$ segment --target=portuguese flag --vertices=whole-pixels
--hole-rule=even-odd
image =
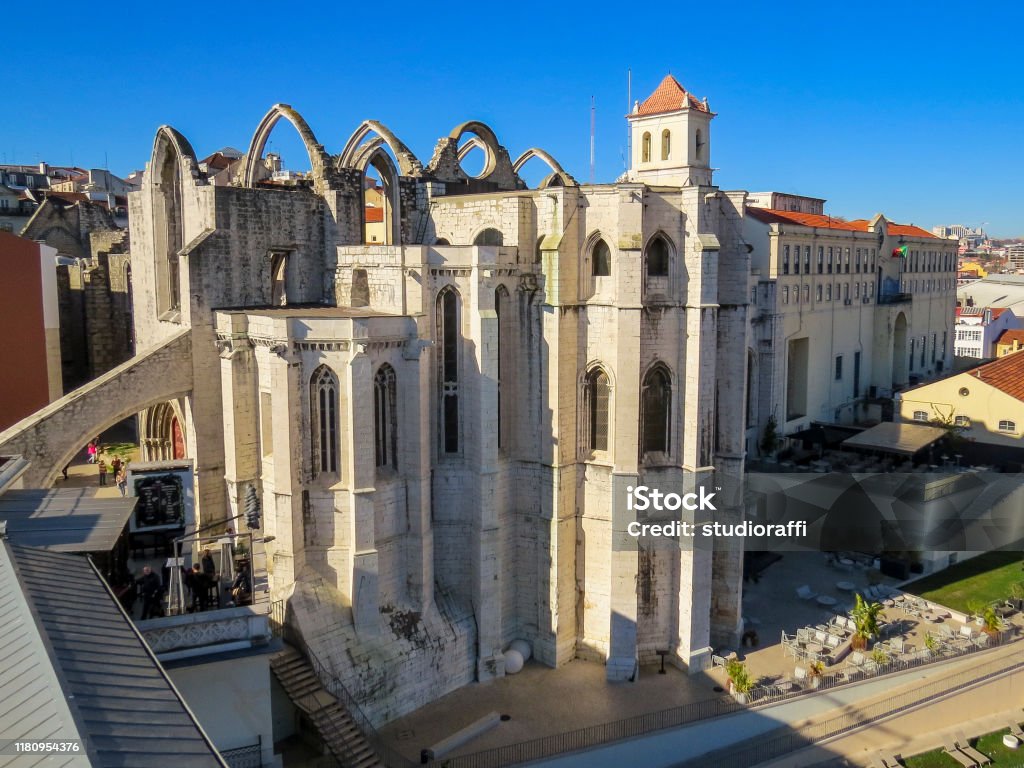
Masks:
[[[907,246],[903,245],[894,248],[891,255],[894,258],[906,258],[909,252]]]

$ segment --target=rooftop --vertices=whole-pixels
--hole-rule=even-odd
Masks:
[[[1024,329],[1009,329],[1002,332],[998,338],[996,343],[1003,344],[1011,344],[1015,342],[1019,344],[1024,344]]]
[[[1024,402],[1024,351],[1019,351],[1005,356],[972,370],[966,373],[1015,398]]]
[[[708,105],[686,90],[672,75],[668,74],[650,96],[642,102],[632,114],[636,116],[643,116],[668,113],[678,111],[685,108],[693,108],[703,112],[710,113]]]
[[[125,528],[138,500],[134,498],[97,498],[93,489],[79,488],[62,489],[17,489],[6,491],[0,498],[0,520],[7,521],[7,532],[13,543],[60,552],[89,553],[106,553],[111,551]]]
[[[58,717],[61,709],[69,713],[92,766],[128,768],[170,764],[184,768],[222,768],[226,766],[165,673],[87,558],[0,543],[0,590],[22,615],[21,632],[37,636],[49,653],[32,653],[18,665],[0,665],[0,688],[26,698],[0,697],[3,702],[34,701]],[[13,735],[4,717],[25,723],[26,703],[9,709],[0,705],[0,717],[5,735]],[[26,670],[51,684],[43,693],[28,691],[23,683]],[[57,718],[49,734],[34,732],[39,739],[66,732]],[[60,687],[59,706],[53,699],[53,681]],[[3,655],[9,661],[16,652]]]
[[[753,207],[748,207],[745,212],[753,218],[767,224],[792,224],[809,227],[858,232],[869,232],[870,221],[866,219],[847,220],[824,214],[814,214]],[[888,222],[888,234],[908,237],[938,239],[934,235],[919,227]]]

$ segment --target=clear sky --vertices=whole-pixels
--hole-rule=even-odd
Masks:
[[[623,169],[627,69],[632,68],[634,99],[646,97],[668,71],[715,110],[711,149],[717,184],[726,189],[781,190],[828,198],[828,212],[852,218],[883,212],[891,218],[928,227],[938,224],[982,224],[995,236],[1024,235],[1024,59],[1020,42],[1024,13],[1016,3],[862,3],[625,2],[379,3],[171,3],[13,3],[4,11],[6,73],[0,84],[0,162],[73,164],[125,174],[147,162],[157,126],[167,123],[184,132],[200,157],[227,144],[245,150],[258,121],[273,102],[289,103],[302,113],[328,151],[336,154],[363,118],[382,120],[426,163],[438,138],[466,119],[490,123],[513,157],[532,145],[547,149],[581,182],[589,179],[590,101],[596,98],[596,181],[612,181]],[[272,148],[292,167],[308,167],[293,131],[283,122],[272,136]]]

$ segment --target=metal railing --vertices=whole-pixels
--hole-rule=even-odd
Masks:
[[[311,665],[316,676],[327,691],[343,705],[355,725],[386,768],[411,768],[418,765],[386,744],[352,695],[337,676],[325,666],[294,629],[282,622],[282,635],[286,641],[301,651]],[[339,733],[353,752],[357,751],[359,745],[352,744]],[[342,756],[334,754],[335,759],[343,763]]]
[[[929,651],[926,657],[922,651],[908,659],[894,659],[887,663],[840,673],[825,674],[803,681],[809,687],[787,691],[776,685],[758,685],[745,693],[745,704],[738,703],[732,696],[724,696],[566,732],[459,756],[447,758],[443,761],[444,768],[498,768],[557,756],[565,753],[592,748],[670,728],[678,727],[744,710],[753,705],[767,705],[877,677],[906,671],[929,664],[953,660],[991,648],[971,644],[960,647],[946,644]],[[755,763],[734,763],[744,768]],[[719,767],[714,761],[701,764]],[[1020,655],[1024,666],[1024,650]]]
[[[258,736],[258,740],[255,744],[233,749],[219,751],[225,762],[232,768],[261,768],[262,764],[262,736]]]
[[[818,742],[846,733],[988,680],[1024,668],[1024,651],[1011,656],[992,660],[932,681],[921,680],[913,689],[835,716],[797,728],[784,726],[761,736],[708,753],[677,764],[674,768],[686,768],[713,765],[717,768],[745,768],[775,759]]]
[[[272,638],[279,638],[283,637],[286,617],[285,605],[285,601],[282,599],[271,602],[268,618]]]

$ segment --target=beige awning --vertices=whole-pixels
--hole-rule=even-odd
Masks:
[[[846,448],[876,450],[903,455],[912,456],[945,436],[946,430],[937,427],[919,424],[883,422],[843,441],[842,446]]]

